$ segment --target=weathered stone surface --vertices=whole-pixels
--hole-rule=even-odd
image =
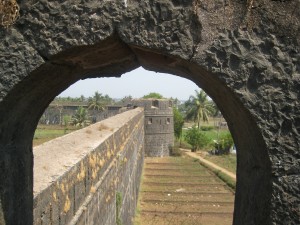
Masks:
[[[32,224],[32,152],[31,141],[36,124],[42,112],[54,97],[77,80],[92,77],[118,76],[139,66],[152,70],[172,73],[192,80],[206,91],[216,102],[225,116],[238,148],[237,190],[235,207],[234,224],[283,224],[299,224],[300,212],[299,170],[300,96],[300,62],[299,45],[300,9],[298,0],[280,1],[266,1],[262,0],[248,1],[205,1],[193,0],[101,1],[58,1],[34,0],[20,3],[20,18],[14,26],[7,29],[0,28],[0,62],[1,66],[0,79],[0,168],[2,172],[0,176],[0,194],[1,204],[0,215],[7,224]]]
[[[119,207],[120,211],[119,218],[123,224],[131,224],[134,215],[137,202],[139,184],[141,177],[144,154],[144,113],[141,107],[107,119],[65,136],[53,140],[34,148],[35,163],[34,170],[34,203],[33,207],[34,217],[33,224],[37,225],[44,224],[80,224],[83,216],[86,225],[101,224],[112,225],[116,224],[116,195],[119,194],[122,198]]]
[[[29,71],[32,71],[43,63],[44,61],[34,48],[25,40],[23,35],[14,28],[9,28],[9,30],[5,30],[1,27],[0,36],[1,41],[0,50],[0,63],[1,67],[0,86],[0,99],[2,99],[12,87],[22,80],[23,78],[27,76]],[[29,59],[30,63],[27,63]]]
[[[133,101],[134,107],[138,106],[144,108],[145,122],[144,120],[145,134],[145,157],[162,157],[170,155],[170,147],[174,147],[174,131],[173,110],[172,101],[165,99],[142,99]]]

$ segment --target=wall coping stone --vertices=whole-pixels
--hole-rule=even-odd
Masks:
[[[85,157],[87,154],[95,149],[108,138],[116,132],[119,128],[123,126],[134,117],[143,111],[142,107],[134,109],[104,120],[84,128],[55,139],[38,146],[33,149],[34,159],[34,197],[36,197],[40,192],[44,190],[52,183],[68,171]]]

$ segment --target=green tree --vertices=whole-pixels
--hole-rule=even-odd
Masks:
[[[207,95],[202,89],[199,93],[197,90],[195,90],[196,94],[195,96],[190,96],[189,100],[185,103],[186,108],[187,110],[186,115],[186,119],[190,120],[191,119],[195,122],[197,122],[197,126],[199,130],[200,128],[200,121],[208,122],[208,121],[213,109],[211,101],[208,100]]]
[[[179,139],[181,138],[182,132],[182,128],[184,124],[184,119],[182,115],[176,107],[173,107],[173,111],[174,125],[174,133],[176,138]]]
[[[125,96],[121,99],[121,103],[126,104],[126,103],[130,103],[133,99],[134,98],[130,95],[126,96]]]
[[[112,104],[114,104],[114,102],[112,98],[108,95],[107,94],[102,97],[102,101],[105,106]]]
[[[174,108],[175,106],[178,110],[180,104],[180,100],[177,98],[175,98],[175,99],[171,97],[171,99],[170,100],[172,101]]]
[[[63,118],[63,125],[66,127],[70,122],[72,118],[70,115],[64,115]]]
[[[230,132],[223,134],[219,139],[219,140],[215,142],[215,149],[219,150],[219,154],[229,154],[231,146],[232,147],[234,143],[234,142]]]
[[[213,117],[216,117],[221,115],[221,113],[218,107],[215,102],[214,102],[211,100],[209,101],[212,107],[211,114]]]
[[[62,121],[63,123],[62,119],[63,105],[59,104],[55,104],[57,105],[55,106],[59,113],[59,124],[62,125]]]
[[[68,125],[69,125],[72,118],[70,115],[64,115],[63,118],[64,132],[64,134],[66,134],[68,130]]]
[[[191,127],[193,128],[188,129],[185,135],[185,139],[192,147],[192,152],[195,152],[201,148],[202,148],[208,145],[209,143],[209,138],[195,126]]]
[[[103,101],[104,97],[105,96],[101,96],[103,95],[97,92],[99,91],[97,91],[92,98],[89,98],[88,109],[91,109],[99,111],[103,111],[105,109],[105,105]]]
[[[143,99],[147,99],[151,98],[156,99],[163,99],[164,98],[161,94],[153,92],[152,92],[148,94],[143,96]]]
[[[88,111],[87,109],[80,106],[76,111],[74,115],[72,116],[71,121],[71,125],[73,125],[79,127],[83,127],[88,126],[91,122],[89,118]]]

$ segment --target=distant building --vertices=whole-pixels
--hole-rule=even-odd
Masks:
[[[132,101],[133,106],[144,107],[145,121],[145,156],[152,157],[158,157],[169,156],[169,150],[170,146],[174,147],[174,129],[173,114],[172,101],[167,99],[139,99]]]
[[[42,124],[61,124],[64,122],[63,119],[64,116],[73,116],[78,108],[81,107],[88,109],[88,104],[83,102],[52,102],[47,108],[40,119],[39,123]],[[128,110],[126,107],[112,105],[114,106],[106,106],[106,108],[104,111],[100,111],[92,109],[89,109],[88,112],[90,116],[90,120],[94,123],[110,117]]]

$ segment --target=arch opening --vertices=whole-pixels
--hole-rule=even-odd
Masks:
[[[237,156],[237,185],[234,216],[234,224],[269,224],[271,189],[271,171],[269,159],[262,135],[250,113],[229,88],[211,73],[190,61],[168,56],[162,53],[140,47],[127,45],[118,38],[114,36],[94,46],[82,47],[77,47],[58,54],[33,72],[21,82],[15,86],[4,99],[3,108],[0,112],[4,116],[1,121],[2,130],[0,140],[6,161],[10,165],[3,168],[13,168],[12,176],[2,177],[11,187],[1,198],[1,203],[4,210],[5,221],[12,221],[16,218],[27,218],[25,224],[32,224],[32,218],[32,172],[33,165],[32,152],[32,141],[35,129],[40,117],[53,98],[79,79],[102,77],[119,76],[124,73],[141,66],[148,70],[169,73],[186,78],[194,82],[207,93],[217,104],[228,123],[229,129],[233,136],[238,149]],[[15,204],[21,199],[23,203],[19,205]],[[14,152],[17,158],[11,157]],[[2,174],[10,174],[7,170]],[[10,112],[3,112],[4,108]],[[12,208],[16,210],[8,210]]]

